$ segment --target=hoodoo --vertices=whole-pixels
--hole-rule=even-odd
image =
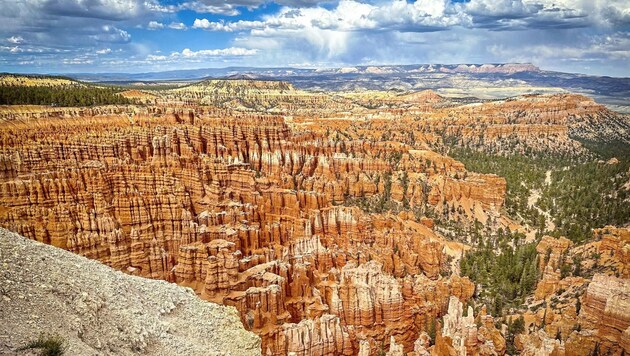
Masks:
[[[527,354],[586,355],[593,350],[618,355],[629,351],[630,303],[628,228],[607,226],[627,224],[628,156],[602,159],[630,139],[630,120],[586,97],[574,94],[528,95],[491,101],[443,96],[434,91],[408,92],[327,92],[298,89],[289,82],[240,79],[210,80],[176,88],[104,90],[129,102],[85,107],[14,105],[0,107],[0,226],[56,249],[3,232],[1,255],[5,269],[1,317],[18,325],[0,351],[14,351],[28,338],[37,337],[16,314],[22,306],[49,325],[80,319],[78,331],[66,325],[60,332],[73,352],[166,354],[170,352],[284,355],[478,355]],[[527,72],[529,66],[454,67],[457,72]],[[69,84],[60,79],[60,92],[92,87],[87,84]],[[59,305],[65,316],[52,311],[47,305]],[[89,284],[94,273],[103,284]],[[111,311],[121,303],[125,306],[118,314]],[[60,249],[100,262],[91,262]]]

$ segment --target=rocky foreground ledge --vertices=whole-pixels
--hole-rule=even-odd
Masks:
[[[243,328],[235,309],[203,301],[196,296],[192,290],[171,283],[126,275],[97,262],[57,248],[30,240],[0,228],[0,355],[14,354],[15,350],[38,338],[41,333],[57,334],[66,340],[69,355],[137,354],[154,355],[257,355],[261,353],[260,339]]]

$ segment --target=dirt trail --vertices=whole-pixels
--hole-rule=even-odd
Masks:
[[[536,209],[539,213],[545,217],[545,225],[546,230],[551,231],[555,230],[556,227],[552,217],[549,212],[541,209],[537,204],[541,196],[541,189],[530,189],[530,195],[528,196],[527,203],[528,207]],[[552,183],[551,170],[547,170],[545,176],[544,185],[548,186]],[[534,232],[530,232],[527,237],[527,241],[533,241],[535,234]]]

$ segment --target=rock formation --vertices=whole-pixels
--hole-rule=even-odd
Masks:
[[[506,342],[500,331],[495,328],[493,317],[482,313],[477,316],[480,326],[477,326],[473,312],[473,308],[468,305],[466,317],[463,314],[463,305],[457,298],[451,297],[449,302],[448,313],[444,316],[443,321],[444,325],[440,336],[436,341],[432,354],[439,354],[466,355],[503,355],[506,350]]]
[[[413,156],[404,146],[395,151],[406,158],[400,168],[377,154],[386,148],[379,143],[362,142],[334,143],[315,133],[295,133],[281,117],[238,113],[216,115],[218,111],[182,111],[145,108],[130,116],[121,109],[75,112],[66,108],[59,117],[34,117],[32,112],[7,113],[6,129],[2,129],[0,200],[2,225],[26,236],[102,262],[130,274],[175,282],[192,288],[203,298],[236,307],[245,326],[261,335],[264,352],[274,354],[296,353],[353,354],[359,351],[359,341],[368,340],[372,351],[395,336],[399,346],[410,352],[427,319],[443,314],[451,294],[465,300],[473,295],[473,284],[465,278],[439,276],[448,270],[446,248],[444,238],[430,228],[432,220],[412,214],[368,214],[357,207],[338,205],[349,199],[368,199],[388,194],[395,205],[409,199],[414,206],[441,206],[463,202],[479,206],[483,214],[497,212],[504,200],[505,184],[496,177],[464,172],[462,164],[437,154],[425,159],[446,164],[428,176],[422,173],[425,157]]]
[[[238,320],[238,313],[234,308],[222,306],[200,300],[190,289],[164,282],[129,276],[89,259],[27,239],[0,228],[0,312],[2,341],[0,345],[0,354],[27,354],[17,349],[35,340],[42,334],[56,335],[64,340],[68,355],[135,355],[139,354],[154,355],[186,354],[191,355],[261,355],[261,341],[256,335],[245,330]]]
[[[573,246],[566,238],[543,237],[537,247],[541,265],[544,272],[535,292],[535,299],[525,315],[527,333],[516,336],[516,347],[525,355],[545,354],[566,355],[591,355],[596,349],[603,354],[620,354],[629,351],[627,338],[630,326],[630,281],[627,276],[627,249],[630,229],[609,227],[593,231],[594,240],[583,245]],[[582,271],[579,276],[574,275],[575,267],[567,270],[574,272],[563,276],[560,269],[574,265],[578,260]]]
[[[435,224],[446,221],[468,226],[480,222],[491,230],[514,225],[502,212],[507,188],[505,178],[467,171],[463,164],[445,155],[447,141],[459,136],[458,144],[506,148],[515,153],[525,149],[583,150],[569,135],[588,138],[615,127],[625,130],[622,118],[608,126],[612,113],[584,97],[574,95],[530,96],[478,105],[457,105],[432,92],[405,94],[345,93],[337,95],[307,92],[282,82],[215,80],[153,94],[129,90],[121,95],[141,100],[145,105],[68,108],[33,106],[0,108],[0,225],[28,237],[99,261],[128,274],[169,281],[191,288],[202,298],[236,308],[243,326],[261,336],[263,354],[330,355],[425,353],[504,354],[506,345],[491,316],[481,313],[474,322],[462,315],[462,305],[475,294],[473,282],[459,276],[457,262],[468,246],[445,238]],[[547,300],[561,288],[586,288],[584,279],[566,280],[559,276],[561,256],[573,246],[545,237],[538,247],[545,276],[536,291],[537,300]],[[616,307],[607,317],[613,328],[601,332],[615,338],[615,348],[625,335],[622,296],[610,296],[595,287],[584,299],[585,310],[603,313],[602,303]],[[628,273],[627,235],[601,231],[604,237],[596,247],[611,265],[625,278]],[[429,321],[447,315],[433,347],[426,344]]]
[[[600,274],[596,274],[591,281],[583,298],[583,310],[580,314],[580,321],[584,324],[592,326],[596,331],[596,336],[600,342],[600,350],[604,350],[611,349],[617,351],[623,348],[626,352],[630,351],[622,345],[624,334],[630,326],[630,280],[607,276]]]

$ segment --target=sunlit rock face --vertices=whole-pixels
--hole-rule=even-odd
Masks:
[[[583,299],[584,301],[583,305],[584,311],[580,315],[584,322],[592,325],[597,331],[597,335],[604,345],[602,346],[617,349],[621,346],[627,353],[627,339],[627,331],[630,326],[630,280],[597,274],[593,278]]]
[[[458,201],[472,202],[490,213],[502,206],[506,184],[500,178],[469,173],[468,178],[451,177],[447,171],[421,174],[424,161],[400,147],[406,163],[400,168],[374,154],[380,149],[378,143],[349,143],[344,148],[313,133],[295,133],[281,117],[247,114],[217,115],[220,111],[174,112],[169,109],[149,109],[135,114],[65,112],[61,117],[33,117],[29,114],[9,120],[12,128],[2,130],[2,180],[0,184],[1,224],[32,239],[84,255],[131,274],[171,281],[193,288],[202,298],[237,307],[244,325],[262,336],[264,351],[273,354],[356,354],[365,339],[373,352],[393,336],[398,347],[411,351],[427,320],[442,315],[452,294],[465,301],[473,295],[474,287],[466,278],[439,276],[448,269],[444,238],[430,228],[432,220],[410,214],[369,214],[354,206],[339,205],[347,198],[368,198],[385,192],[384,173],[391,175],[391,199],[400,203],[405,198],[417,206],[426,205],[436,206]],[[461,164],[439,155],[430,157],[436,162],[447,161],[459,172],[466,172]],[[402,175],[409,181],[403,190]]]
[[[496,175],[468,172],[462,163],[435,151],[449,135],[489,147],[508,138],[538,150],[546,141],[553,150],[578,151],[582,148],[567,135],[582,123],[576,116],[594,119],[608,113],[582,96],[540,96],[474,106],[458,106],[430,91],[401,95],[389,93],[329,94],[304,92],[282,82],[212,81],[150,96],[131,91],[123,95],[142,98],[147,106],[78,108],[14,107],[0,108],[0,225],[23,235],[99,261],[130,274],[173,282],[192,288],[201,298],[236,307],[244,326],[261,336],[264,355],[373,355],[382,351],[391,354],[504,354],[505,340],[489,315],[463,316],[463,304],[476,292],[473,283],[457,274],[457,261],[469,246],[445,239],[435,225],[434,217],[465,226],[480,222],[492,230],[514,224],[502,212],[507,188],[505,179]],[[626,346],[625,299],[604,291],[611,282],[594,280],[584,298],[584,317],[606,315],[606,328],[596,319],[591,323],[596,330]],[[540,300],[557,291],[557,258],[572,246],[545,238],[538,249],[541,255],[551,248],[550,260],[540,263],[545,275],[535,294]],[[606,234],[598,249],[622,256],[619,269],[627,279],[627,235]],[[427,335],[429,322],[444,315],[444,324],[433,341]]]
[[[596,349],[599,353],[618,355],[628,352],[628,339],[630,324],[628,312],[630,308],[630,281],[627,275],[627,255],[630,239],[630,229],[608,226],[601,229],[595,229],[591,240],[587,243],[575,246],[568,239],[544,236],[537,246],[543,277],[539,280],[529,312],[524,313],[526,326],[530,331],[518,336],[515,341],[518,350],[524,355],[550,354],[561,355],[591,355]],[[580,276],[562,276],[561,267],[573,262],[575,257],[579,259],[582,271]]]
[[[441,350],[441,354],[464,355],[501,355],[505,353],[506,342],[500,331],[495,328],[493,317],[485,314],[484,310],[475,317],[473,314],[473,308],[469,306],[464,317],[463,304],[457,298],[451,297],[449,303],[448,312],[443,318],[443,326],[440,337],[436,338],[436,344],[433,351]],[[418,346],[414,352],[421,355],[426,346]],[[421,345],[425,344],[420,337],[415,345]]]

